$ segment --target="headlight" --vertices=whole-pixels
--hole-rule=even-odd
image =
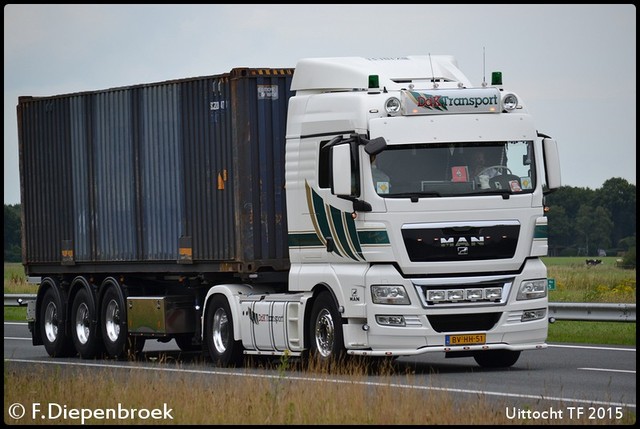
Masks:
[[[517,108],[518,102],[516,95],[509,93],[504,96],[502,101],[503,105],[503,108],[508,111],[511,111]]]
[[[517,300],[526,300],[531,299],[542,298],[547,295],[547,279],[538,279],[536,280],[530,280],[522,282],[519,288],[517,296]]]
[[[376,285],[371,287],[372,295],[372,301],[377,304],[388,304],[409,305],[410,301],[404,287],[400,285]]]

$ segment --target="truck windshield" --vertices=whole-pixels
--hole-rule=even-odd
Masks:
[[[533,141],[507,141],[505,142],[464,142],[453,144],[421,144],[388,146],[383,152],[371,157],[373,182],[376,193],[387,198],[420,197],[434,197],[505,193],[510,194],[531,193],[536,185]]]

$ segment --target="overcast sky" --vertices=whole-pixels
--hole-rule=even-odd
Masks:
[[[16,107],[19,96],[45,96],[224,73],[235,67],[294,67],[299,58],[346,56],[378,57],[433,54],[452,54],[465,74],[475,86],[496,70],[502,71],[504,87],[516,92],[529,108],[540,131],[558,140],[564,185],[596,189],[615,176],[636,184],[636,9],[633,4],[573,5],[424,5],[403,4],[385,5],[241,5],[20,5],[12,4],[4,6],[4,204],[20,203]]]

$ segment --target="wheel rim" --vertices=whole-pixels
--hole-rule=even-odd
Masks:
[[[322,309],[317,318],[315,326],[315,342],[319,353],[325,358],[330,356],[332,352],[335,333],[335,327],[330,312],[326,309]]]
[[[226,313],[222,308],[218,308],[214,314],[213,322],[212,337],[214,346],[216,350],[219,354],[223,354],[227,349],[229,342],[229,332],[228,317]]]
[[[44,321],[44,328],[47,339],[51,343],[55,342],[58,336],[58,328],[57,307],[53,302],[49,302],[46,307]]]
[[[120,335],[120,314],[119,307],[116,301],[112,299],[108,302],[105,313],[105,328],[107,336],[111,342],[117,341]]]
[[[89,322],[89,310],[86,304],[83,303],[79,305],[76,315],[75,324],[75,329],[77,338],[81,344],[86,344],[89,340],[90,333]]]

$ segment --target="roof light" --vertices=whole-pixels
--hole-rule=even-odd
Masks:
[[[504,96],[502,100],[503,104],[503,108],[507,111],[512,111],[516,109],[518,104],[518,100],[516,96],[516,95],[509,93],[505,95]]]
[[[388,114],[395,114],[399,112],[401,105],[401,104],[399,99],[395,97],[390,97],[392,98],[387,99],[385,103],[385,109]]]

